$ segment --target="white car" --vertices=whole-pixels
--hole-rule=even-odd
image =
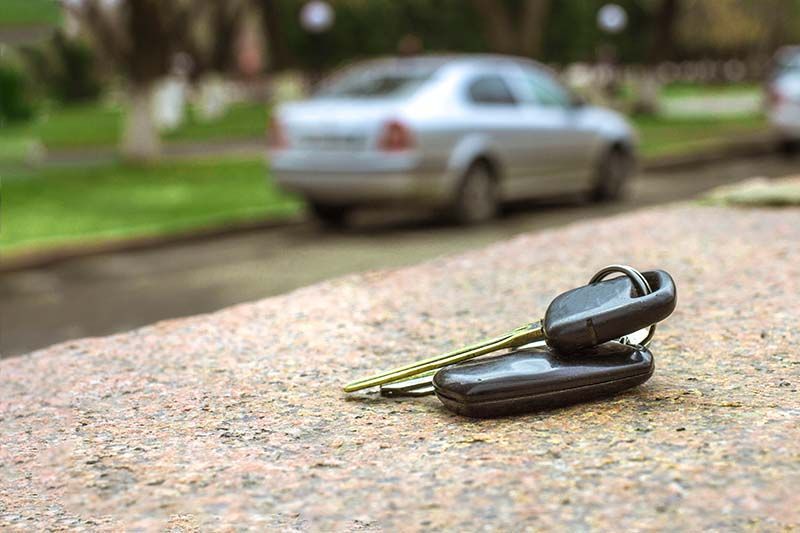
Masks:
[[[800,146],[800,47],[790,47],[780,50],[776,57],[776,66],[767,86],[767,113],[771,124],[778,132],[782,149],[786,152],[796,152]]]
[[[540,196],[584,191],[597,201],[618,198],[635,166],[636,134],[624,117],[612,110],[586,105],[563,87],[545,67],[528,60],[504,56],[423,56],[372,61],[353,66],[327,82],[311,99],[277,106],[270,127],[270,160],[273,175],[279,185],[305,197],[316,216],[330,224],[341,224],[352,209],[392,202],[445,208],[455,218],[463,223],[481,222],[494,216],[501,202]]]

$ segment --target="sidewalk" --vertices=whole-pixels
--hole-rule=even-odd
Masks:
[[[224,528],[343,530],[472,530],[484,525],[497,529],[599,529],[776,530],[800,525],[799,359],[800,209],[741,209],[676,205],[522,236],[487,248],[409,268],[351,276],[213,314],[159,323],[127,334],[65,343],[29,356],[0,361],[3,388],[0,395],[0,528]],[[339,387],[350,379],[537,319],[554,294],[583,283],[600,267],[617,261],[672,272],[680,289],[678,309],[660,328],[652,347],[658,364],[655,376],[640,389],[603,401],[509,419],[474,421],[450,415],[434,398],[394,401],[367,394],[345,398]]]

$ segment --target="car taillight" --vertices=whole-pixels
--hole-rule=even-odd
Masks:
[[[289,143],[283,127],[279,120],[274,117],[271,117],[269,122],[267,136],[268,147],[274,150],[278,150],[288,148]]]
[[[409,128],[399,121],[393,120],[385,124],[378,142],[379,149],[385,151],[400,151],[412,149],[414,145],[413,136]]]
[[[768,102],[768,106],[775,107],[779,105],[783,99],[783,95],[775,87],[771,86],[768,89],[767,94]]]

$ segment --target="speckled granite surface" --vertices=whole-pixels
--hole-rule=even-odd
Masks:
[[[574,530],[692,528],[775,530],[797,528],[800,519],[800,210],[735,209],[673,206],[522,237],[478,251],[401,270],[352,276],[214,314],[162,323],[120,336],[71,342],[29,356],[0,361],[0,529],[136,529],[407,530],[544,529],[562,524]],[[462,419],[444,410],[435,398],[391,401],[369,393],[346,398],[339,389],[347,380],[538,318],[553,295],[584,282],[597,268],[614,261],[672,272],[679,287],[679,309],[661,327],[652,347],[657,359],[657,374],[643,387],[608,400],[514,418],[485,421]]]

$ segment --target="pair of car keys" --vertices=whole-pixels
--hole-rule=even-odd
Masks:
[[[477,417],[501,416],[584,401],[622,391],[648,381],[654,370],[654,359],[647,347],[655,332],[655,324],[669,316],[675,308],[677,299],[674,281],[668,273],[658,269],[642,273],[627,265],[609,265],[593,276],[589,284],[561,294],[550,303],[542,320],[522,326],[500,336],[350,383],[344,389],[346,393],[379,386],[383,396],[420,396],[435,394],[448,409],[460,414]],[[503,349],[512,349],[510,353],[471,360]],[[612,273],[622,273],[621,277],[606,279]]]

